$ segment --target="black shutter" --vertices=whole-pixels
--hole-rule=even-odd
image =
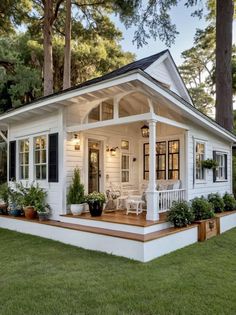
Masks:
[[[227,158],[227,154],[224,154],[225,164],[225,177],[226,181],[228,178],[227,174],[228,176],[227,171],[227,163],[228,165],[227,161],[228,163]]]
[[[16,178],[16,141],[10,141],[9,146],[9,179],[10,181],[14,181]]]
[[[216,168],[213,168],[213,182],[216,182]],[[216,160],[216,151],[213,151],[213,160],[217,161]]]
[[[58,182],[58,142],[58,133],[53,133],[55,134],[49,134],[49,180],[47,181],[52,182]]]

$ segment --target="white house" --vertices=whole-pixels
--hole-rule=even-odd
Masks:
[[[160,242],[160,238],[153,240],[148,234],[171,228],[168,224],[160,220],[160,214],[168,210],[174,200],[190,200],[196,196],[207,195],[212,192],[232,192],[232,145],[236,140],[234,135],[197,110],[194,105],[169,51],[165,50],[157,54],[132,63],[101,77],[88,81],[70,89],[42,98],[24,106],[5,113],[0,116],[0,130],[8,130],[9,160],[8,178],[9,182],[13,180],[24,182],[37,182],[48,191],[48,202],[52,208],[52,220],[77,225],[77,236],[81,233],[83,241],[79,238],[77,243],[71,240],[72,236],[61,236],[61,232],[56,231],[53,238],[87,248],[96,249],[144,261],[149,260],[162,254],[196,241],[196,226],[184,231],[178,242],[182,244],[172,248],[171,239],[162,240],[162,250],[157,253],[153,247],[161,245],[151,245],[152,241]],[[97,191],[104,192],[108,189],[120,190],[125,195],[134,192],[140,194],[146,190],[147,206],[146,219],[149,224],[138,225],[126,225],[111,221],[91,220],[87,217],[73,218],[67,215],[66,193],[75,167],[80,169],[83,183],[87,192]],[[143,245],[137,246],[135,254],[128,254],[137,240],[129,238],[128,246],[118,243],[127,239],[117,234],[121,233],[139,234],[150,239]],[[94,231],[82,230],[87,226],[99,229],[99,237],[106,237],[107,246],[94,245]],[[34,229],[16,226],[12,219],[1,218],[1,226],[15,229],[31,233]],[[215,158],[220,164],[215,171],[202,169],[201,160]],[[117,232],[116,235],[105,235],[103,229]],[[53,227],[45,225],[51,236]],[[33,232],[37,235],[49,236],[40,232]],[[109,246],[109,236],[113,240]],[[144,137],[146,131],[150,137]],[[25,225],[33,223],[23,221]],[[67,229],[67,233],[76,233]],[[124,221],[128,217],[124,214]],[[119,248],[123,246],[124,252]]]

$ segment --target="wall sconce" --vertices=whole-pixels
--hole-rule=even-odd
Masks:
[[[116,156],[116,150],[120,148],[118,147],[111,147],[110,149],[108,145],[106,148],[106,151],[111,153],[111,156]]]
[[[73,134],[73,136],[72,141],[74,145],[74,149],[76,150],[80,150],[80,139],[79,134]]]
[[[149,127],[147,125],[143,125],[141,128],[142,137],[147,138],[149,137]]]

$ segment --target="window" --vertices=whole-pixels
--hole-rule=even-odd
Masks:
[[[29,178],[29,139],[19,140],[19,168],[20,166],[19,174],[19,178],[22,180],[28,180]]]
[[[168,179],[179,179],[179,140],[175,140],[173,141],[168,141]]]
[[[162,142],[157,142],[156,145],[156,178],[159,179],[166,179],[166,142],[164,141]],[[145,143],[144,146],[144,155],[143,159],[144,163],[144,173],[143,178],[146,180],[150,179],[149,178],[149,143]]]
[[[34,160],[35,174],[35,178],[38,180],[45,180],[47,177],[47,140],[46,136],[42,136],[34,138]]]
[[[227,180],[227,154],[226,154],[222,152],[215,152],[214,150],[213,155],[213,159],[217,161],[218,163],[218,165],[214,171],[214,181],[223,181]]]
[[[114,112],[113,105],[113,100],[109,100],[102,102],[102,103],[93,109],[91,111],[88,116],[88,121],[89,123],[101,121],[113,119],[113,110]]]
[[[203,180],[205,179],[205,175],[204,168],[202,166],[202,161],[204,160],[205,156],[205,143],[201,142],[196,142],[195,148],[196,152],[195,157],[195,164],[196,176],[196,180]]]
[[[125,140],[122,140],[121,143],[121,149],[124,150],[129,150],[129,141]]]
[[[129,174],[130,160],[129,155],[122,154],[121,169],[121,179],[122,183],[130,182],[129,181]]]

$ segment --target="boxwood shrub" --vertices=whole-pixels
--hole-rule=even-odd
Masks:
[[[208,195],[208,201],[212,204],[214,212],[217,213],[223,212],[224,210],[225,204],[223,199],[220,195],[219,193],[212,193]]]
[[[195,218],[195,220],[201,220],[208,219],[214,217],[214,213],[212,204],[207,200],[203,197],[197,197],[193,199],[191,204],[192,210],[194,214]]]
[[[233,195],[226,193],[225,194],[223,197],[224,202],[225,206],[225,208],[224,206],[225,211],[231,211],[236,209],[236,201]]]
[[[180,202],[173,202],[173,204],[167,216],[168,220],[172,223],[173,223],[175,227],[182,227],[186,226],[194,221],[194,216],[191,208],[187,202],[186,201],[182,201]]]

